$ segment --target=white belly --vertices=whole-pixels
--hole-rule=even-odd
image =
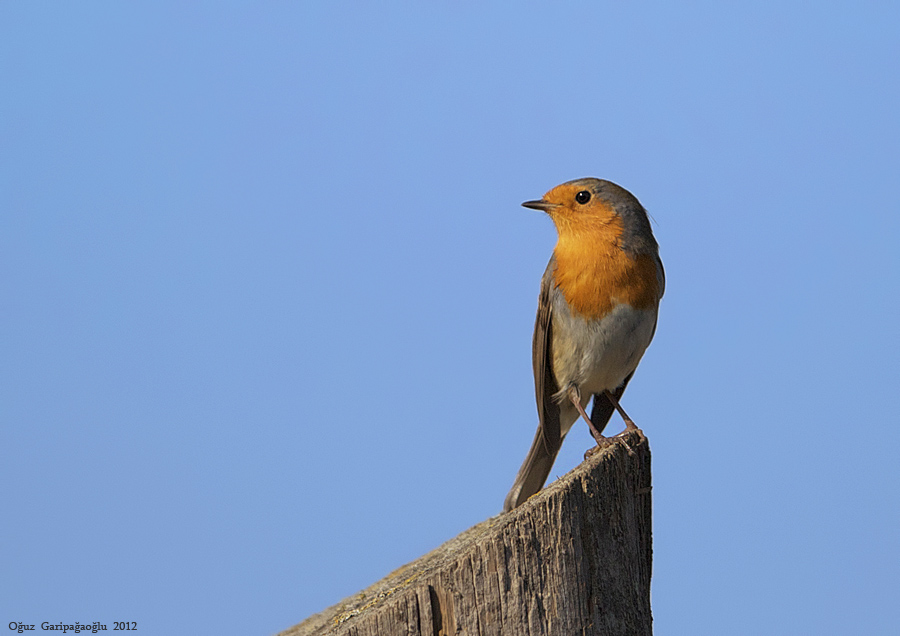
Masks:
[[[637,310],[626,304],[620,304],[601,321],[588,321],[578,316],[573,316],[564,303],[554,303],[552,320],[553,330],[552,352],[553,356],[553,369],[560,391],[558,397],[563,411],[568,411],[564,401],[564,393],[572,383],[578,387],[583,404],[587,404],[592,394],[613,391],[620,386],[627,376],[634,371],[653,336],[657,317],[657,310]],[[574,413],[565,413],[562,418],[562,429],[567,430]]]

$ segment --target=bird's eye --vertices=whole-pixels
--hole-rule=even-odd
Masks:
[[[589,201],[591,197],[591,193],[587,190],[583,190],[578,192],[575,196],[576,202],[580,204],[585,204]]]

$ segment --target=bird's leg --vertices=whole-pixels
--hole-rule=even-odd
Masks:
[[[586,412],[581,403],[580,396],[580,391],[576,385],[571,384],[567,391],[567,395],[581,416],[587,422],[591,434],[601,447],[609,443],[608,438],[604,437],[596,427]]]
[[[613,393],[609,391],[605,391],[605,396],[609,399],[611,403],[621,416],[626,424],[626,430],[639,430],[636,425],[622,408]]]

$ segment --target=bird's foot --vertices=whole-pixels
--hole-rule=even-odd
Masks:
[[[591,447],[585,452],[584,457],[585,461],[591,457],[597,453],[612,445],[613,441],[611,438],[604,437],[602,441],[598,441],[597,445]]]
[[[635,453],[626,440],[625,437],[630,431],[641,431],[630,419],[626,424],[626,429],[616,435],[609,437],[598,435],[594,436],[597,445],[590,448],[585,452],[584,459],[586,460],[593,455],[617,442],[621,442],[625,447],[630,455],[634,456]]]

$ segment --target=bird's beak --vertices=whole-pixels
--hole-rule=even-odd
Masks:
[[[552,210],[559,206],[559,204],[552,203],[542,199],[540,200],[527,201],[521,204],[524,207],[543,211],[548,213]]]

